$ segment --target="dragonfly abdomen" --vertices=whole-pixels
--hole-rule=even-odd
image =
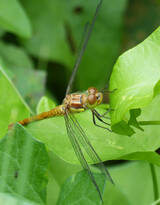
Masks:
[[[61,106],[58,106],[51,110],[46,112],[43,112],[37,115],[27,118],[24,119],[18,122],[22,125],[26,125],[31,122],[41,120],[47,118],[53,117],[56,116],[60,116],[65,114],[65,113],[64,109],[65,110],[63,105],[59,105]]]

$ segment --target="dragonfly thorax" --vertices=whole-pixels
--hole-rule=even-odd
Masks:
[[[86,94],[74,93],[72,94],[66,95],[66,96],[63,102],[64,106],[72,112],[81,112],[85,110]]]
[[[83,93],[76,93],[70,94],[66,96],[63,102],[64,106],[70,110],[72,112],[81,112],[85,110],[86,109],[91,109],[95,107],[101,103],[103,98],[103,94],[96,89],[97,88],[91,87],[89,88],[88,88],[87,92]]]

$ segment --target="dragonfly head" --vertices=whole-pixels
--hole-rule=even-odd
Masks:
[[[87,91],[88,93],[86,106],[89,108],[93,108],[100,104],[102,102],[103,98],[103,94],[101,92],[97,92],[99,91],[94,87],[90,87],[90,89],[89,87]]]

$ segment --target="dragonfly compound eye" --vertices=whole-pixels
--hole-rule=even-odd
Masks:
[[[88,103],[91,105],[95,104],[97,99],[95,95],[91,94],[88,96]]]

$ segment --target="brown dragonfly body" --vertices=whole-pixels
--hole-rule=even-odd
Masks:
[[[52,117],[57,116],[65,115],[67,110],[72,113],[81,112],[85,111],[87,109],[92,109],[94,108],[101,103],[103,98],[103,94],[93,87],[89,87],[91,88],[88,88],[87,92],[82,94],[80,93],[75,93],[67,95],[66,96],[63,101],[62,105],[60,105],[49,111],[40,113],[40,114],[33,116],[29,118],[24,119],[18,122],[21,123],[19,124],[26,125],[31,122],[41,120]]]

